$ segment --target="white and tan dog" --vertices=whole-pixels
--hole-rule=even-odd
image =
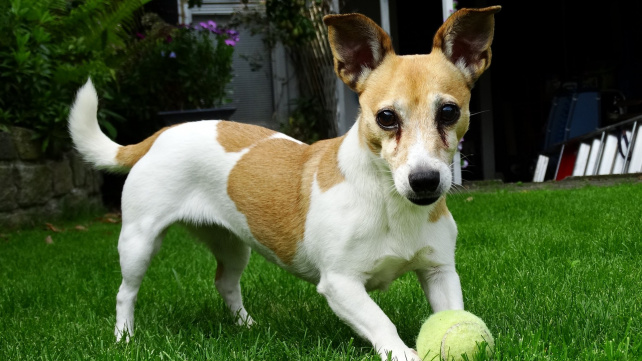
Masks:
[[[141,282],[154,254],[159,250],[165,230],[176,221],[187,225],[210,247],[217,261],[216,288],[241,325],[254,323],[242,304],[240,278],[253,250],[297,276],[314,284],[334,312],[361,336],[370,341],[381,357],[418,360],[417,354],[401,340],[392,322],[369,296],[368,290],[383,289],[404,273],[415,272],[433,311],[464,308],[459,278],[455,268],[456,225],[446,206],[445,197],[451,186],[451,165],[458,143],[469,127],[469,103],[472,86],[490,64],[495,15],[500,6],[478,9],[460,9],[437,30],[430,55],[399,56],[394,53],[389,36],[371,20],[360,14],[329,15],[325,17],[337,75],[358,94],[361,110],[357,123],[343,136],[308,145],[266,128],[226,121],[191,122],[163,129],[137,145],[119,146],[102,133],[97,122],[97,95],[90,80],[80,89],[70,114],[70,133],[79,152],[98,169],[129,173],[122,193],[122,227],[118,247],[123,280],[117,295],[115,336],[119,339],[134,334],[134,307]]]

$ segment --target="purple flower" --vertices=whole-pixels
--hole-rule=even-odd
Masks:
[[[218,30],[217,25],[214,21],[210,20],[206,22],[200,22],[199,24],[202,29],[205,29],[210,31],[211,32],[218,33]]]
[[[175,58],[177,57],[175,52],[173,51],[169,53],[168,57],[171,58]],[[162,50],[161,52],[161,56],[164,57],[166,56],[166,52]]]
[[[139,32],[137,34],[136,32],[136,37],[138,37],[140,39],[145,39],[145,35]]]
[[[227,35],[236,42],[240,41],[239,40],[239,35],[238,31],[230,29],[229,28],[226,32]]]
[[[226,39],[225,42],[225,44],[230,46],[234,46],[236,45],[236,41],[232,39]]]

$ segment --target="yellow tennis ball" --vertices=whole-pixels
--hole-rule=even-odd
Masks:
[[[491,357],[494,346],[494,339],[486,324],[477,316],[465,310],[447,310],[432,314],[423,324],[417,337],[416,350],[423,361],[440,361],[463,360],[462,354],[466,354],[469,360],[473,360],[474,355],[484,351]]]

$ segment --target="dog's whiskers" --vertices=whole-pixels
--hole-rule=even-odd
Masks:
[[[490,110],[483,110],[481,111],[480,111],[473,113],[470,114],[470,117],[481,114],[492,111]]]

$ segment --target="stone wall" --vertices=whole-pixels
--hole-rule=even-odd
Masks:
[[[12,127],[9,132],[0,131],[0,228],[34,225],[38,222],[56,219],[66,212],[80,211],[90,209],[95,209],[102,206],[100,187],[102,183],[102,177],[100,173],[91,169],[74,150],[68,151],[55,158],[43,156],[38,142],[32,140],[33,134],[25,128]]]

